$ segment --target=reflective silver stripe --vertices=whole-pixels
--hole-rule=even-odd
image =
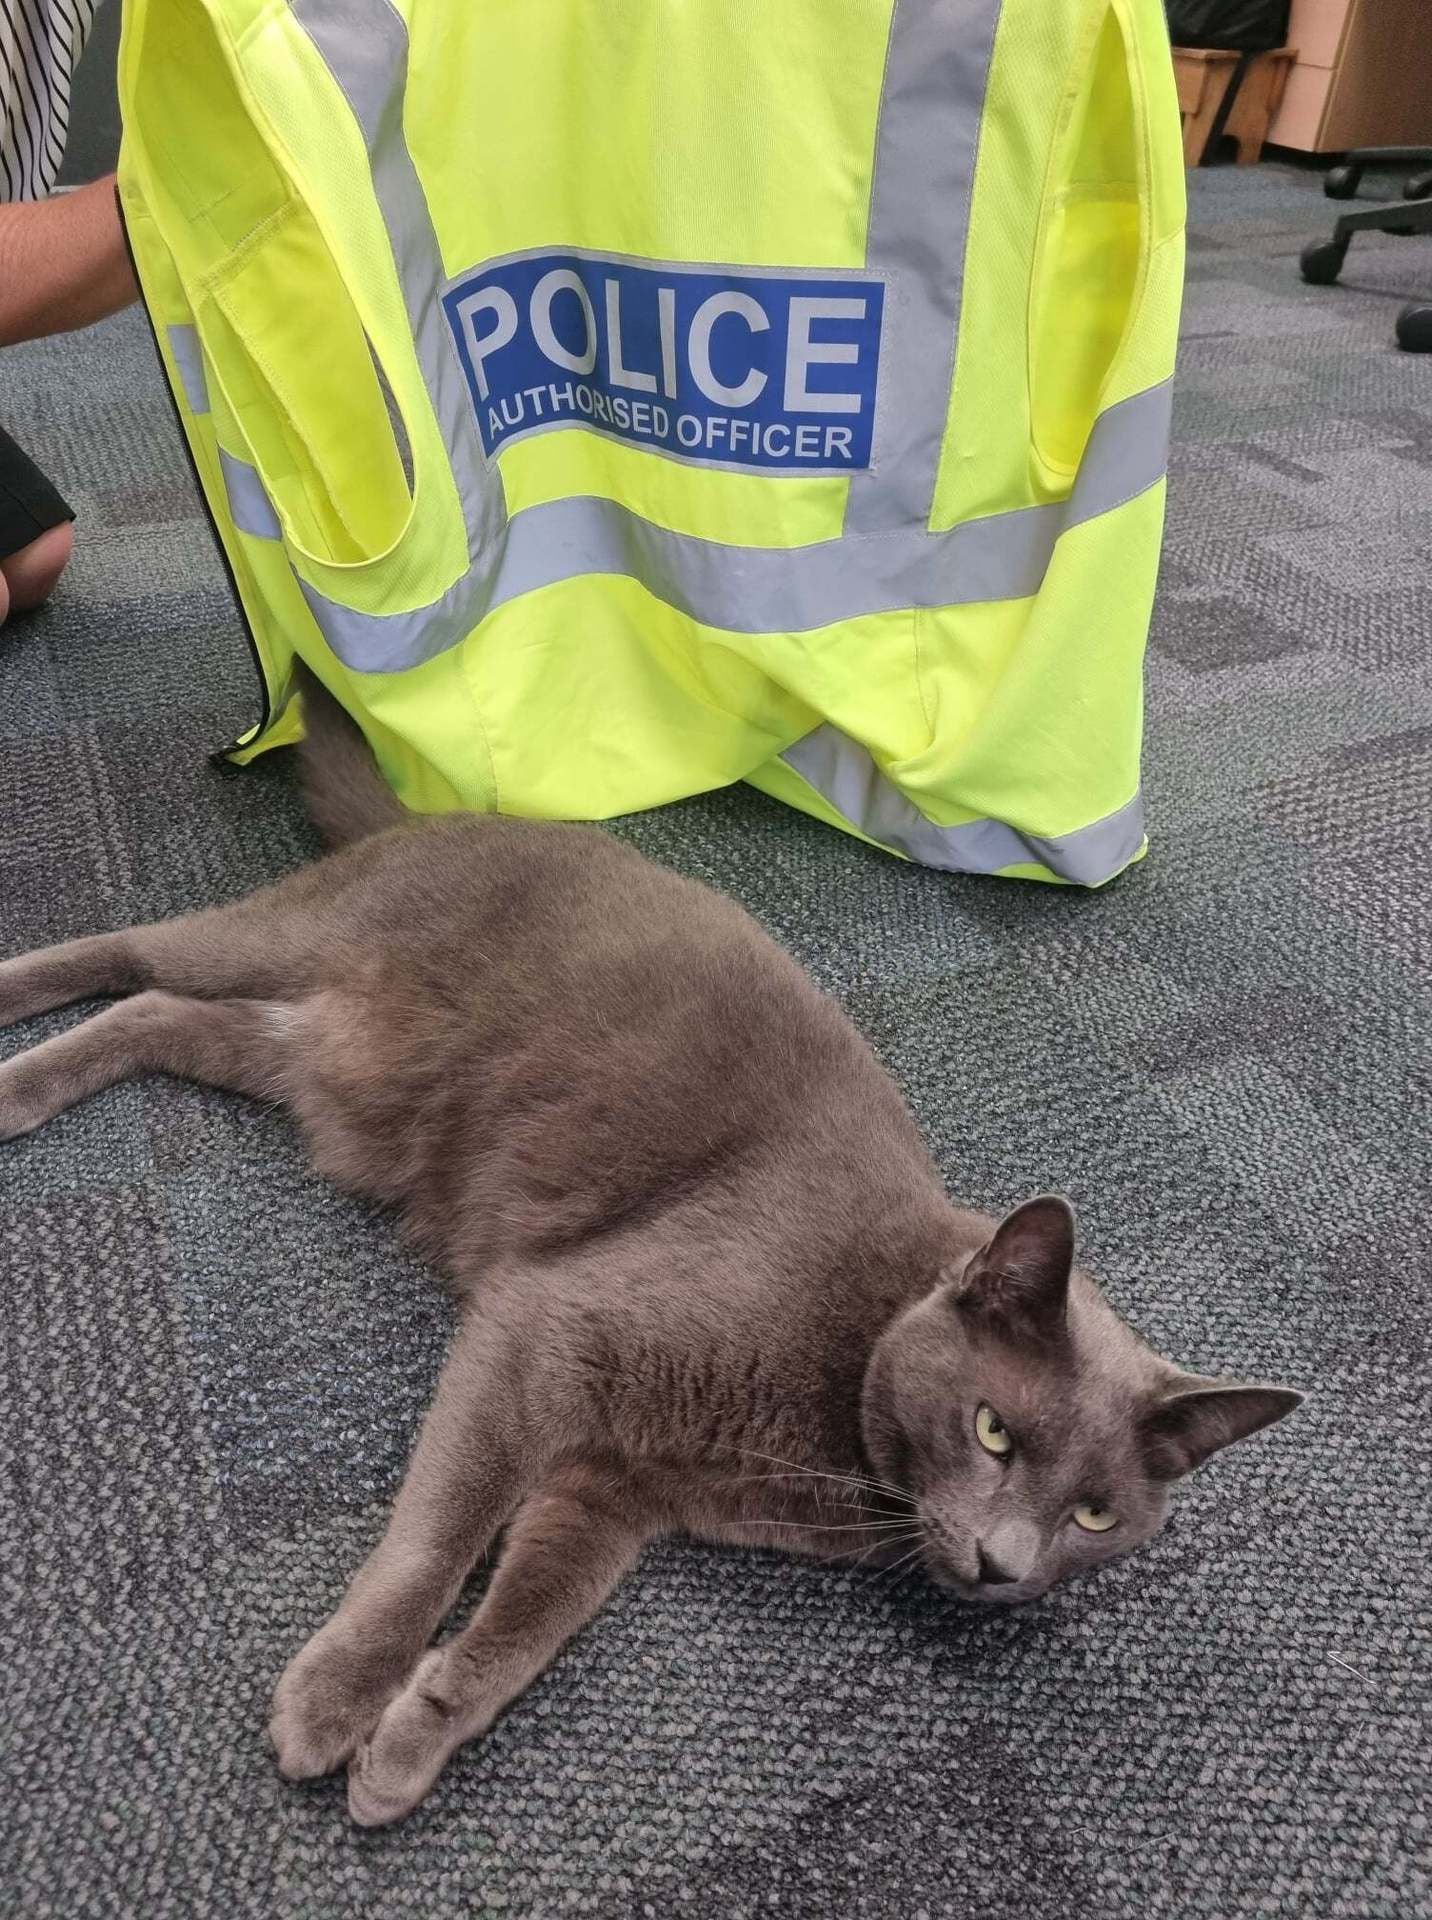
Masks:
[[[1000,821],[984,819],[945,828],[930,821],[881,773],[866,749],[830,725],[823,725],[784,752],[781,758],[828,801],[842,817],[873,841],[923,864],[950,871],[990,874],[1018,865],[1034,863],[1075,884],[1095,887],[1123,869],[1137,855],[1145,840],[1143,805],[1139,795],[1114,813],[1082,829],[1056,838],[1025,834]]]
[[[928,524],[952,381],[963,271],[979,131],[1002,0],[895,0],[882,95],[867,232],[866,267],[887,283],[871,470],[851,477],[845,531],[861,533]]]
[[[1108,407],[1096,418],[1079,465],[1068,507],[1068,525],[1075,525],[1113,510],[1141,493],[1165,475],[1174,395],[1171,378]]]
[[[607,499],[579,496],[529,508],[512,517],[491,549],[440,599],[425,607],[384,616],[361,613],[332,602],[300,578],[305,597],[332,650],[355,671],[394,672],[418,665],[463,640],[493,608],[550,584],[587,575],[616,574],[636,579],[659,600],[718,630],[755,633],[802,632],[866,614],[1033,596],[1038,591],[1059,537],[1071,527],[1105,513],[1157,483],[1164,471],[1171,389],[1166,382],[1106,410],[1095,425],[1069,501],[997,515],[934,534],[918,529],[836,539],[793,549],[742,548],[665,530]]]
[[[276,540],[281,538],[281,526],[258,473],[254,467],[230,454],[221,447],[219,456],[231,517],[238,530],[256,537]]]
[[[463,506],[471,551],[495,538],[507,517],[500,475],[488,468],[463,376],[450,343],[440,299],[447,278],[424,192],[404,138],[402,116],[409,44],[403,19],[387,0],[292,0],[292,13],[311,38],[352,108],[368,149],[375,193],[392,246],[420,367],[435,412]]]
[[[174,323],[165,327],[171,354],[176,366],[184,392],[185,401],[191,415],[201,415],[211,411],[201,349],[197,330],[193,325]]]

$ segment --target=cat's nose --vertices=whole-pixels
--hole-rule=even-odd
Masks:
[[[980,1544],[977,1548],[977,1579],[982,1584],[994,1585],[1011,1584],[1020,1577],[1011,1572],[988,1554]]]

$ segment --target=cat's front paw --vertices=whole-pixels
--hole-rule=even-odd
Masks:
[[[406,1686],[387,1706],[369,1740],[358,1748],[349,1765],[349,1812],[355,1822],[364,1826],[386,1825],[404,1818],[425,1798],[454,1750],[486,1727],[492,1717],[471,1697],[470,1678],[458,1657],[441,1648],[428,1653],[416,1667]]]
[[[268,1732],[283,1777],[295,1781],[318,1777],[341,1768],[375,1726],[402,1679],[385,1663],[377,1663],[359,1653],[338,1623],[330,1622],[306,1644],[285,1670],[274,1693]]]

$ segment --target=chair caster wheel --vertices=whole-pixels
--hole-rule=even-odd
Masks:
[[[1317,285],[1330,285],[1338,280],[1346,255],[1346,245],[1337,241],[1310,244],[1303,249],[1300,259],[1302,275],[1306,282]]]
[[[1410,352],[1432,352],[1432,305],[1413,304],[1404,309],[1397,319],[1396,334],[1398,345],[1404,350]]]
[[[1327,197],[1338,200],[1355,198],[1362,171],[1346,165],[1338,165],[1329,170],[1324,179],[1323,190]]]

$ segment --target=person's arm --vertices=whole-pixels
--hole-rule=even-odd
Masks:
[[[0,204],[0,346],[86,326],[127,306],[138,295],[115,200],[115,182],[112,174],[79,189],[34,202]]]

